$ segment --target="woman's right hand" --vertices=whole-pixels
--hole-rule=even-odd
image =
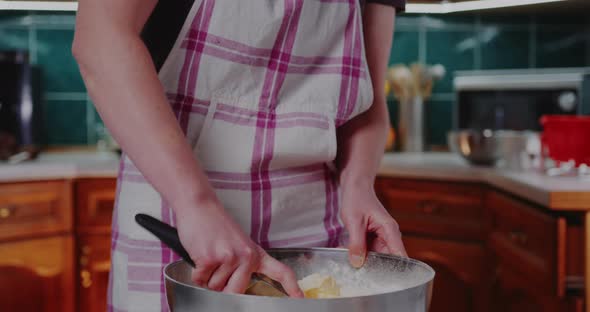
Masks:
[[[247,236],[233,219],[223,208],[219,202],[215,200],[189,209],[177,209],[176,219],[180,240],[196,265],[192,273],[192,279],[196,284],[213,290],[231,293],[244,293],[250,281],[252,272],[259,272],[281,283],[288,294],[292,297],[302,298],[303,294],[298,285],[294,272],[287,266],[270,256]]]

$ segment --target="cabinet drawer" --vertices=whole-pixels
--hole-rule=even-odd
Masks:
[[[381,201],[400,225],[401,230],[405,233],[412,233],[432,235],[438,238],[444,237],[468,240],[476,240],[483,239],[483,190],[478,184],[447,183],[386,178],[378,178],[376,182],[376,192]]]
[[[76,186],[76,194],[77,230],[80,232],[103,233],[110,233],[111,222],[115,199],[116,187],[116,179],[112,178],[98,178],[94,179],[82,179],[77,181]]]
[[[0,240],[5,239],[12,239],[27,236],[37,236],[70,231],[72,227],[71,190],[71,184],[67,181],[50,181],[48,182],[41,182],[0,184]]]
[[[492,191],[487,195],[487,202],[491,215],[491,231],[489,243],[498,261],[510,266],[515,270],[528,277],[531,284],[539,289],[562,296],[565,294],[565,278],[566,266],[565,262],[566,226],[566,219],[554,217],[537,209],[533,206],[498,192]]]
[[[0,311],[71,312],[75,311],[74,305],[75,301],[74,280],[74,240],[70,234],[0,243]]]

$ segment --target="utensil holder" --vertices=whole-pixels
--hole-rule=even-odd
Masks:
[[[401,152],[424,152],[424,101],[422,97],[418,96],[399,101],[399,139]]]

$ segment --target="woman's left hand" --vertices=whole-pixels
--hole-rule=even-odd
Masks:
[[[341,217],[345,226],[349,233],[349,256],[351,264],[355,267],[360,268],[364,263],[368,251],[372,251],[403,256],[407,256],[401,237],[397,222],[390,215],[379,201],[371,184],[363,187],[356,186],[351,188],[343,187]]]

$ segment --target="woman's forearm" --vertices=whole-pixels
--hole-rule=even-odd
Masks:
[[[129,156],[145,177],[175,210],[190,206],[196,202],[213,200],[213,193],[188,144],[167,101],[164,91],[148,52],[138,34],[154,6],[156,1],[130,0],[126,1],[110,0],[98,1],[80,0],[73,51],[78,63],[89,93],[105,123],[125,152]],[[140,15],[129,11],[141,11]],[[137,17],[134,21],[129,16]]]
[[[339,143],[338,166],[341,172],[340,177],[343,188],[364,186],[365,187],[372,187],[386,143],[387,131],[390,127],[389,116],[384,92],[385,76],[392,42],[395,16],[395,9],[389,6],[377,4],[368,4],[364,11],[364,30],[366,54],[369,69],[373,85],[374,95],[374,101],[369,110],[353,119],[338,130]]]

